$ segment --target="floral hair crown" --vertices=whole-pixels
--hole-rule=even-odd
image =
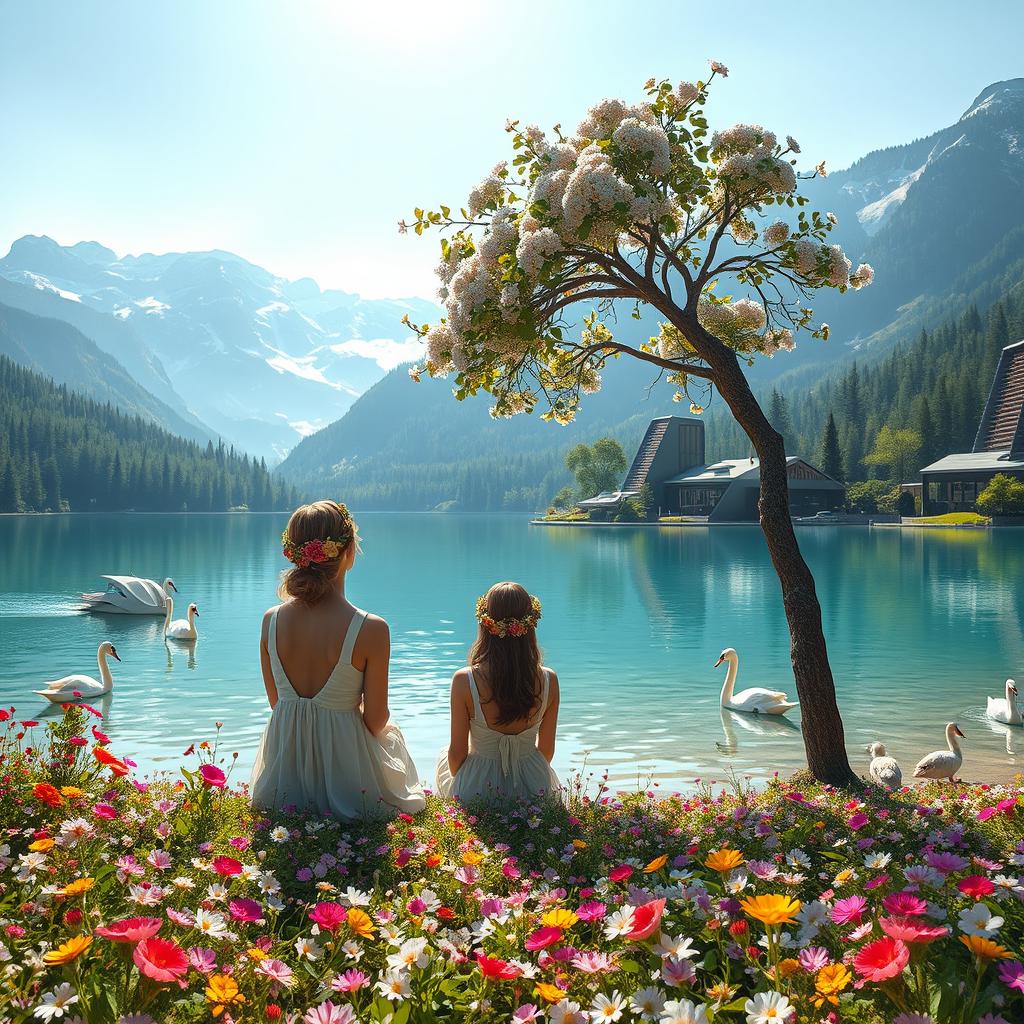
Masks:
[[[476,602],[476,616],[482,627],[491,634],[499,638],[514,637],[523,637],[536,626],[541,617],[541,604],[538,598],[531,596],[530,600],[532,609],[531,613],[520,618],[509,618],[497,620],[488,614],[486,596],[481,596]]]
[[[303,569],[312,564],[327,562],[338,558],[354,539],[354,524],[345,504],[337,503],[345,524],[344,532],[340,538],[312,539],[300,545],[292,541],[286,528],[281,537],[283,555],[298,567]]]

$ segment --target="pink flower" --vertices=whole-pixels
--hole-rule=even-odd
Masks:
[[[947,874],[962,870],[968,866],[970,862],[964,858],[948,852],[931,852],[926,855],[925,860],[933,868],[943,874]]]
[[[616,966],[615,958],[609,954],[595,951],[580,951],[573,958],[570,964],[578,970],[586,974],[596,974],[613,970]]]
[[[347,912],[346,908],[337,903],[329,902],[320,902],[309,913],[308,917],[321,928],[332,933],[338,930],[347,920]]]
[[[538,1007],[534,1004],[529,1003],[520,1005],[513,1013],[511,1020],[516,1024],[530,1024],[542,1017],[542,1013]]]
[[[887,937],[867,944],[858,951],[854,958],[854,967],[863,980],[879,983],[899,976],[909,963],[910,955],[909,949],[902,940]]]
[[[190,963],[195,970],[202,974],[208,974],[215,970],[217,966],[216,961],[216,955],[214,950],[200,947],[196,947],[189,950],[188,957]]]
[[[225,856],[218,856],[212,862],[212,866],[215,872],[223,877],[232,877],[240,875],[243,869],[243,865],[237,859]]]
[[[226,785],[226,776],[222,769],[212,764],[204,764],[200,766],[199,771],[203,784],[209,787],[216,788],[224,788]]]
[[[364,987],[369,983],[369,976],[357,969],[350,969],[334,977],[331,986],[333,990],[340,992],[352,992]]]
[[[879,923],[883,932],[892,938],[911,943],[929,943],[948,935],[950,931],[948,927],[932,925],[913,917],[884,917],[880,919]]]
[[[607,908],[604,903],[597,901],[589,901],[582,904],[577,908],[576,913],[578,918],[583,921],[592,921],[599,920],[605,916]]]
[[[356,1017],[353,1008],[347,1004],[336,1006],[328,1000],[315,1007],[308,1010],[302,1018],[303,1024],[354,1024]]]
[[[143,974],[155,981],[165,983],[177,981],[188,971],[189,962],[184,951],[176,943],[155,936],[139,942],[133,953],[133,960]]]
[[[255,973],[262,975],[273,981],[277,985],[287,987],[291,985],[293,976],[292,969],[279,959],[269,958],[259,962],[254,969]]]
[[[257,901],[250,899],[233,899],[229,905],[229,909],[231,916],[234,920],[245,922],[257,922],[263,920],[263,914],[261,905]]]
[[[823,967],[829,962],[829,954],[827,950],[821,947],[809,947],[800,951],[798,955],[798,960],[802,968],[809,973],[815,973]]]
[[[141,917],[118,920],[106,926],[96,927],[95,933],[111,941],[123,943],[137,943],[151,938],[157,934],[162,926],[163,922],[161,918]]]
[[[867,814],[859,813],[849,819],[848,824],[851,829],[855,831],[859,830],[865,826],[870,820]]]
[[[562,937],[562,929],[555,927],[541,927],[534,931],[525,941],[525,948],[530,951],[535,951],[543,949],[560,941]]]
[[[862,895],[854,895],[836,901],[831,910],[830,915],[833,922],[838,925],[859,924],[867,907],[867,900]]]
[[[174,908],[168,907],[166,910],[167,917],[174,923],[184,927],[193,927],[195,923],[195,918],[190,911],[180,911]]]
[[[671,987],[680,987],[692,983],[696,977],[695,969],[689,960],[669,956],[663,959],[661,972],[662,980]]]
[[[641,905],[634,908],[633,921],[633,929],[625,935],[625,939],[634,940],[645,939],[658,929],[666,904],[666,900],[662,898]]]
[[[633,874],[633,868],[625,863],[614,868],[610,871],[608,876],[610,881],[614,882],[618,882],[626,880]]]
[[[1024,993],[1024,964],[1018,961],[1004,961],[998,965],[998,972],[1000,980],[1009,987]]]
[[[961,893],[972,898],[976,901],[992,894],[995,890],[995,885],[990,879],[982,875],[974,875],[963,878],[957,883],[957,887]]]
[[[905,891],[888,894],[883,900],[883,907],[890,914],[897,916],[924,916],[927,911],[927,903],[914,893]]]

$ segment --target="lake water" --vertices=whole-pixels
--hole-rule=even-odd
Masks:
[[[741,656],[738,686],[769,685],[793,692],[788,635],[777,584],[760,532],[755,527],[567,529],[531,527],[518,516],[359,515],[364,551],[348,581],[352,601],[389,619],[393,638],[391,706],[425,778],[447,736],[448,684],[474,636],[473,602],[493,581],[516,578],[544,602],[539,639],[563,686],[556,769],[608,770],[619,788],[643,787],[651,777],[673,790],[698,777],[723,779],[726,768],[761,778],[803,763],[798,713],[790,724],[722,713],[718,700],[725,669],[712,667],[722,647],[734,646]],[[212,737],[215,721],[223,721],[224,748],[240,752],[237,775],[247,777],[258,738],[269,714],[257,661],[260,621],[284,564],[278,542],[285,516],[124,516],[0,517],[0,703],[15,704],[21,717],[39,717],[47,708],[30,692],[46,680],[74,672],[96,675],[96,645],[110,638],[121,655],[104,727],[118,752],[148,768],[173,768],[191,741]],[[861,528],[801,527],[799,540],[816,576],[851,757],[863,769],[865,743],[881,738],[909,773],[918,757],[943,745],[944,723],[956,718],[966,734],[964,776],[971,779],[1009,779],[1020,765],[1024,731],[987,723],[983,711],[986,694],[1001,694],[1007,676],[1024,677],[1024,531],[905,531]],[[199,604],[201,636],[193,653],[163,641],[157,617],[83,615],[75,597],[84,590],[103,589],[100,573],[175,577],[181,606]]]

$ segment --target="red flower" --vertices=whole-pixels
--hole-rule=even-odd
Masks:
[[[445,906],[441,906],[436,912],[436,916],[442,920],[453,920],[456,916],[454,910]]]
[[[98,745],[93,748],[93,756],[100,764],[111,768],[112,772],[116,775],[122,776],[128,773],[128,767],[124,762],[113,755],[102,746]]]
[[[108,925],[95,928],[96,934],[111,941],[123,943],[137,943],[151,938],[157,934],[161,927],[163,922],[161,918],[137,917],[115,921]]]
[[[508,624],[507,630],[508,634],[513,637],[520,637],[526,635],[527,629],[519,621],[513,621]]]
[[[508,980],[519,977],[522,972],[518,967],[498,958],[492,958],[478,952],[476,958],[482,975],[486,978]]]
[[[236,920],[246,922],[254,922],[262,920],[263,917],[262,908],[256,900],[242,898],[232,900],[229,905],[231,917]]]
[[[950,932],[949,927],[932,925],[913,917],[905,916],[901,917],[883,917],[878,921],[884,933],[892,938],[911,943],[928,943],[947,936]]]
[[[645,939],[658,929],[667,900],[663,899],[654,900],[634,908],[633,923],[633,929],[624,936],[628,939],[635,940]]]
[[[747,921],[740,919],[730,923],[728,930],[733,937],[741,937],[747,934],[749,927]]]
[[[909,949],[903,940],[887,937],[867,944],[859,950],[854,958],[854,968],[865,981],[880,982],[894,978],[900,975],[909,962],[910,956]]]
[[[322,902],[317,904],[309,914],[309,918],[321,928],[332,933],[338,930],[347,920],[347,910],[339,904],[331,902]]]
[[[212,764],[202,764],[199,769],[199,773],[204,784],[205,785],[212,788],[224,788],[226,784],[226,776],[222,769]]]
[[[971,897],[976,901],[992,894],[995,890],[994,884],[988,877],[980,875],[973,875],[962,879],[956,884],[961,893]]]
[[[92,812],[96,817],[107,820],[115,820],[118,816],[117,811],[112,805],[104,803],[99,803],[93,806]]]
[[[49,783],[38,783],[33,788],[33,797],[52,808],[56,808],[62,804],[63,798],[57,789]]]
[[[530,951],[537,951],[548,947],[560,941],[563,933],[561,928],[550,926],[538,928],[525,940],[525,948]]]
[[[630,865],[623,864],[612,869],[609,873],[609,880],[615,882],[627,880],[633,873],[633,869]]]
[[[267,1020],[277,1020],[281,1018],[283,1010],[278,1004],[268,1004],[265,1013]]]
[[[318,539],[314,539],[305,543],[302,548],[302,555],[307,562],[319,563],[327,560],[322,541]]]
[[[240,875],[243,869],[243,865],[237,859],[226,856],[218,856],[212,862],[212,866],[215,872],[223,877],[232,877]]]
[[[156,936],[139,942],[133,953],[133,960],[143,974],[155,981],[164,983],[175,982],[188,971],[189,962],[184,950],[173,942]]]
[[[110,739],[107,735],[102,732],[94,725],[91,728],[92,734],[97,743],[104,745],[109,745]]]

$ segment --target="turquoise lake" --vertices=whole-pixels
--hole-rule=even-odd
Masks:
[[[795,693],[780,594],[761,534],[756,527],[557,529],[529,526],[521,517],[388,514],[358,515],[364,551],[348,581],[352,602],[389,619],[392,635],[391,705],[424,778],[431,778],[437,751],[447,743],[448,684],[474,636],[473,602],[493,581],[518,579],[544,602],[538,637],[563,686],[556,766],[560,774],[608,770],[617,788],[681,788],[697,777],[723,779],[727,770],[761,778],[803,763],[798,712],[788,724],[723,713],[718,702],[725,669],[712,667],[724,646],[740,653],[738,686],[769,685]],[[278,541],[286,516],[84,516],[0,517],[0,704],[15,705],[22,719],[52,713],[31,691],[47,680],[77,671],[96,676],[95,647],[109,638],[121,655],[103,726],[118,753],[147,768],[174,768],[188,744],[214,735],[214,722],[222,721],[222,750],[239,752],[235,778],[247,778],[259,735],[269,715],[258,660],[259,627],[284,567]],[[1005,678],[1024,675],[1024,531],[904,531],[855,527],[807,527],[797,535],[816,576],[851,758],[858,769],[866,766],[865,744],[880,738],[909,774],[918,758],[943,744],[944,723],[956,719],[966,733],[964,778],[1006,780],[1020,767],[1024,731],[985,721],[985,695],[1002,695]],[[100,573],[174,577],[180,592],[175,616],[192,600],[200,606],[200,638],[193,652],[163,640],[158,617],[83,615],[76,600],[81,591],[103,589]]]

